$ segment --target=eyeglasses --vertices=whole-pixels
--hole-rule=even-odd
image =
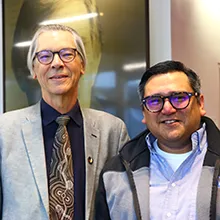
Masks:
[[[154,113],[159,112],[162,110],[165,102],[165,99],[168,99],[173,108],[177,109],[178,110],[184,109],[189,105],[191,97],[194,96],[196,97],[200,94],[196,92],[195,93],[185,92],[175,92],[168,96],[157,95],[149,96],[145,97],[142,101],[143,105],[145,106],[147,110]]]
[[[76,56],[77,49],[73,48],[64,48],[59,51],[54,51],[54,52],[50,50],[43,50],[36,53],[34,58],[34,60],[36,56],[38,60],[41,64],[42,64],[46,65],[51,63],[53,61],[55,53],[56,54],[58,54],[60,59],[64,62],[66,63],[70,62],[74,60]]]

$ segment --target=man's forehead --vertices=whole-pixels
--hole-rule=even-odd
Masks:
[[[75,48],[76,45],[75,45],[73,37],[71,33],[67,31],[57,30],[47,30],[49,31],[45,31],[40,34],[37,41],[37,48],[43,49],[46,48],[51,49],[49,48],[54,48],[59,47],[60,49],[64,48],[71,47]]]
[[[72,33],[68,32],[70,31],[64,30],[44,30],[39,34],[38,39],[54,37],[54,38],[59,37],[65,37],[69,38],[67,37],[73,38]]]
[[[145,89],[145,93],[149,94],[154,93],[158,93],[158,94],[162,93],[166,94],[171,93],[177,91],[191,91],[192,89],[190,83],[186,74],[182,72],[169,72],[167,73],[157,74],[149,78],[150,79],[146,82]]]
[[[153,75],[147,80],[146,84],[147,84],[152,81],[168,80],[175,80],[177,79],[184,80],[188,81],[188,77],[187,76],[184,72],[178,71],[170,71],[172,72],[158,73]],[[178,83],[179,81],[180,80],[175,81]],[[166,83],[165,81],[164,83]]]

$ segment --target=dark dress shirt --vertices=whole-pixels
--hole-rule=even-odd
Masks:
[[[67,129],[69,134],[71,146],[73,160],[74,174],[74,220],[81,220],[85,219],[85,158],[84,143],[83,124],[83,120],[82,115],[78,101],[72,109],[72,110],[65,114],[66,115],[70,116],[70,120],[67,125]],[[42,99],[41,102],[41,111],[42,119],[43,135],[45,150],[46,157],[47,175],[49,181],[50,163],[52,154],[53,142],[58,125],[55,121],[57,117],[62,115],[54,109],[49,105]]]

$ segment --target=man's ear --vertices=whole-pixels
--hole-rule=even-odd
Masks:
[[[32,71],[32,75],[33,79],[37,79],[37,75],[33,69]]]
[[[142,107],[142,110],[143,118],[141,122],[144,124],[146,124],[145,114],[144,113],[144,109]]]
[[[201,116],[204,116],[206,114],[206,110],[204,108],[204,97],[201,93],[199,99],[200,108],[200,112]]]
[[[34,67],[34,63],[33,61],[32,68],[32,75],[33,79],[37,79],[37,75],[34,70],[35,66]]]
[[[81,61],[81,65],[80,70],[81,75],[84,75],[85,73],[85,65],[83,61]]]

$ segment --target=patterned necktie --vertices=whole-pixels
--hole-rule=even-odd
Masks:
[[[53,149],[51,161],[50,174],[49,184],[50,194],[49,198],[50,202],[49,201],[50,209],[50,220],[72,220],[74,211],[74,180],[73,173],[72,156],[69,138],[66,126],[69,120],[70,120],[69,116],[63,115],[56,119],[56,121],[59,125],[55,135],[55,139],[53,145]]]

